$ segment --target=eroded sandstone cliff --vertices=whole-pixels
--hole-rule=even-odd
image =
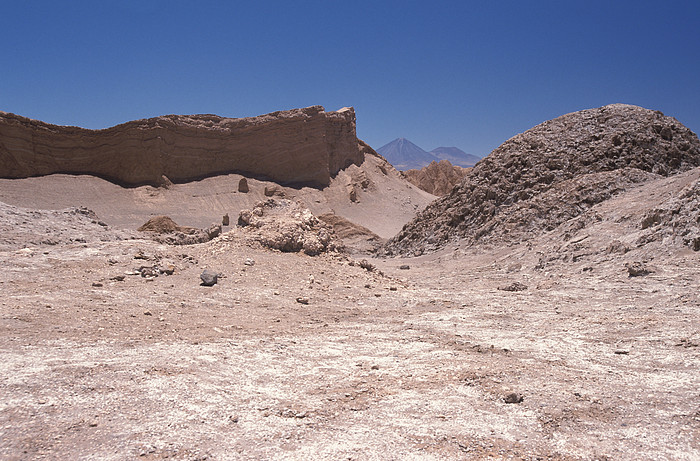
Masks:
[[[410,182],[428,193],[438,196],[442,196],[448,194],[456,184],[458,184],[465,176],[470,169],[451,164],[448,160],[441,160],[438,162],[434,161],[421,169],[413,169],[402,172],[405,178]]]
[[[276,112],[256,117],[236,119],[224,118],[214,115],[169,115],[129,122],[102,130],[53,125],[0,111],[0,178],[22,178],[60,173],[95,175],[123,185],[162,184],[165,177],[174,182],[184,182],[209,176],[235,172],[273,180],[281,183],[326,186],[338,171],[352,164],[361,164],[365,155],[356,137],[354,109],[348,107],[335,112],[327,112],[320,106]]]

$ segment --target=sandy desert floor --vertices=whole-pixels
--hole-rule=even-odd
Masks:
[[[190,459],[516,459],[539,460],[700,459],[700,347],[698,251],[646,247],[619,256],[581,248],[605,233],[585,228],[565,243],[580,252],[576,258],[551,258],[543,265],[543,254],[562,243],[554,233],[525,244],[493,249],[450,248],[416,258],[373,259],[357,254],[328,254],[315,257],[277,252],[244,244],[236,228],[209,243],[187,246],[165,246],[133,233],[98,224],[81,212],[33,210],[5,206],[0,251],[0,459]],[[206,267],[223,275],[217,285],[201,287],[199,275]],[[142,266],[174,269],[173,274],[144,278],[134,270]],[[641,261],[651,273],[631,278],[625,263]],[[364,257],[377,267],[371,272],[356,263]]]

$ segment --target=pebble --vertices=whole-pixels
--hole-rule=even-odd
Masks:
[[[246,258],[246,260],[244,262],[245,265],[248,266],[253,266],[255,265],[255,261],[251,258]]]
[[[399,268],[399,269],[404,270],[409,270],[410,268],[410,266],[408,265],[401,265]]]
[[[297,297],[296,300],[298,303],[306,305],[309,304],[310,299],[307,297]]]
[[[504,396],[504,402],[508,404],[512,404],[521,403],[524,399],[522,395],[514,392],[510,393],[509,393]]]
[[[92,285],[94,287],[103,287],[103,284],[100,282],[93,282]]]

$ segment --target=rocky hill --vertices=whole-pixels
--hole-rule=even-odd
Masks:
[[[697,135],[673,118],[665,116],[660,112],[629,105],[616,104],[569,114],[541,124],[508,140],[475,166],[471,173],[447,196],[433,202],[386,245],[389,254],[414,254],[439,248],[452,241],[462,241],[468,243],[515,243],[554,229],[561,224],[580,215],[593,206],[644,182],[676,174],[700,165],[700,142]]]
[[[440,160],[439,162],[433,161],[427,166],[420,169],[413,169],[402,172],[404,176],[410,182],[428,193],[438,196],[442,196],[448,194],[456,184],[462,180],[469,170],[468,168],[464,168],[456,165],[452,165],[448,160]]]
[[[338,171],[352,164],[361,165],[364,155],[356,137],[354,109],[348,107],[335,112],[327,112],[320,106],[277,112],[251,118],[232,119],[211,115],[170,115],[130,122],[102,130],[90,130],[76,127],[56,126],[0,111],[0,178],[23,178],[60,173],[95,175],[122,185],[160,185],[169,181],[184,182],[220,174],[241,173],[282,183],[327,186]]]

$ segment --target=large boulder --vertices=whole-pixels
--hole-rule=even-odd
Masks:
[[[318,219],[307,209],[296,202],[285,199],[268,199],[257,204],[253,209],[241,211],[237,224],[242,228],[249,242],[259,244],[264,247],[285,252],[303,252],[309,255],[314,256],[327,251],[336,250],[339,246],[334,237],[333,229]]]

